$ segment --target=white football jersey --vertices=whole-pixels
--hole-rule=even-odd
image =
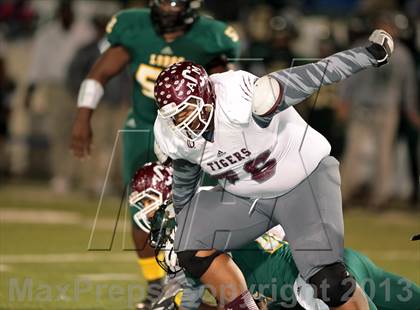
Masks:
[[[245,71],[229,71],[209,76],[216,92],[216,99],[214,121],[214,141],[210,142],[201,137],[193,143],[187,141],[172,127],[168,121],[158,115],[154,127],[155,139],[162,151],[173,159],[184,159],[192,163],[200,165],[205,172],[219,179],[219,183],[228,191],[236,195],[254,198],[271,198],[284,194],[296,186],[310,174],[324,157],[329,155],[331,147],[327,140],[305,122],[292,106],[274,116],[268,128],[261,128],[253,119],[251,109],[251,97],[253,84],[257,77]]]

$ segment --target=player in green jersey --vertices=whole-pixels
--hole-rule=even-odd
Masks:
[[[111,19],[107,27],[107,38],[111,45],[99,58],[81,85],[78,101],[78,110],[72,133],[71,148],[75,156],[81,158],[88,156],[91,150],[92,134],[90,122],[93,113],[102,95],[105,84],[127,66],[133,78],[133,107],[127,118],[122,135],[123,143],[123,177],[125,184],[128,184],[136,169],[147,161],[155,160],[154,149],[153,126],[157,109],[153,97],[155,80],[162,69],[178,61],[189,60],[202,64],[212,73],[227,71],[227,59],[239,57],[239,37],[233,28],[219,21],[198,14],[198,10],[201,5],[202,0],[152,0],[149,9],[131,9],[120,12]],[[164,275],[155,262],[152,249],[147,245],[147,235],[133,226],[133,238],[139,258],[139,264],[146,280],[156,288]]]
[[[282,241],[274,234],[266,234],[248,245],[241,250],[232,252],[233,259],[244,275],[248,286],[251,290],[269,298],[272,302],[270,309],[288,309],[298,306],[301,301],[307,304],[315,304],[314,300],[304,300],[302,291],[297,303],[296,295],[305,282],[299,281],[297,268],[294,262],[290,248],[287,243]],[[369,309],[389,310],[420,309],[420,287],[409,280],[394,274],[387,272],[374,264],[368,257],[347,247],[344,251],[344,261],[348,271],[355,277],[357,283],[363,290],[368,297]]]

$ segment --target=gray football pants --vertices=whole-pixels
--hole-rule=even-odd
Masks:
[[[343,261],[343,241],[344,229],[341,200],[339,166],[338,160],[330,156],[326,156],[309,176],[294,188],[282,196],[270,199],[261,199],[257,200],[236,196],[227,192],[222,189],[213,191],[201,191],[195,195],[188,206],[181,210],[177,217],[178,226],[175,239],[175,251],[216,249],[223,251],[240,248],[260,236],[272,227],[279,224],[284,228],[296,265],[303,278],[307,280],[324,266],[336,262]],[[251,214],[249,212],[253,204],[255,205]]]

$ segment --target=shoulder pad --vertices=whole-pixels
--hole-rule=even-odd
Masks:
[[[265,116],[270,114],[274,112],[280,103],[282,98],[282,89],[279,82],[273,77],[269,75],[266,75],[256,80],[254,90],[252,97],[252,112],[260,116]]]
[[[149,19],[150,17],[150,11],[147,9],[140,9],[134,8],[132,9],[128,9],[120,11],[116,14],[116,17],[123,22],[128,23],[139,23],[141,24],[144,19]]]
[[[216,92],[216,104],[221,108],[228,119],[232,122],[238,124],[246,124],[249,122],[251,115],[251,102],[253,89],[253,85],[257,77],[250,73],[242,70],[236,71],[231,70],[223,73],[210,75],[210,77],[215,86]]]
[[[122,38],[127,30],[140,29],[148,23],[150,18],[150,14],[148,9],[129,9],[120,11],[115,15],[111,19],[108,23],[106,27],[106,31],[108,39],[111,44],[121,44]]]

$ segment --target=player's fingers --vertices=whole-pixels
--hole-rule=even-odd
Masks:
[[[71,146],[70,147],[72,152],[74,156],[80,159],[84,158],[85,156],[86,150],[85,152],[86,147],[86,143],[79,137],[74,137],[71,142]]]
[[[73,149],[72,152],[75,157],[79,159],[83,159],[84,155],[83,149],[79,148],[75,149]]]
[[[77,142],[74,138],[72,138],[70,143],[69,148],[74,157],[79,157],[78,143]]]

